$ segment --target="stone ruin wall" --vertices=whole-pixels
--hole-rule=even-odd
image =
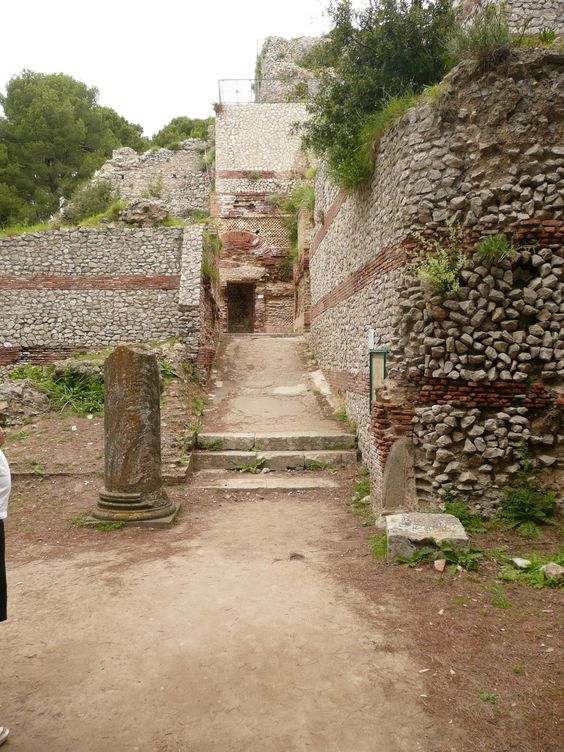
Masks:
[[[210,343],[202,341],[202,306],[206,293],[202,283],[202,225],[184,228],[122,229],[83,229],[28,234],[0,239],[1,274],[0,279],[0,370],[23,362],[45,363],[76,353],[102,349],[122,343],[163,340],[176,335],[185,344],[189,359],[196,364],[202,347],[210,348]]]
[[[107,161],[94,176],[94,180],[108,180],[119,193],[121,201],[126,202],[141,198],[151,198],[165,204],[172,216],[182,218],[188,217],[192,211],[209,211],[209,197],[211,189],[211,177],[202,161],[206,148],[206,142],[198,139],[190,139],[180,143],[178,152],[163,148],[138,154],[134,149],[126,147],[115,150],[111,160]]]
[[[414,440],[418,502],[436,504],[443,489],[450,485],[485,515],[495,510],[504,486],[515,475],[522,439],[529,441],[539,473],[561,495],[562,464],[561,419],[564,366],[563,318],[564,150],[558,143],[563,104],[558,92],[564,55],[556,51],[523,51],[505,67],[481,78],[471,63],[461,65],[448,76],[439,101],[412,109],[380,140],[373,182],[352,194],[339,193],[321,169],[316,186],[316,232],[311,249],[311,341],[318,360],[332,386],[345,394],[347,414],[358,425],[360,446],[371,473],[375,507],[381,503],[384,465],[394,441],[405,436]],[[444,236],[447,220],[462,227],[462,245],[466,254],[459,292],[441,297],[422,284],[409,269],[409,256],[422,247],[415,231],[434,239]],[[514,263],[488,264],[472,253],[481,235],[506,232],[518,246],[531,245],[533,249],[520,250]],[[388,350],[388,377],[369,410],[368,328],[374,328],[376,344]]]
[[[564,35],[564,3],[560,0],[505,0],[504,5],[506,10],[511,31],[515,34],[522,33],[535,35],[545,28],[553,29],[559,36]],[[454,4],[463,20],[471,18],[472,14],[478,9],[497,3],[497,0],[459,0]]]
[[[238,105],[224,105],[216,114],[216,192],[212,199],[212,215],[217,222],[224,246],[220,260],[220,270],[222,297],[221,311],[222,327],[227,328],[226,290],[229,283],[250,282],[255,283],[254,316],[254,331],[270,333],[290,333],[293,327],[294,305],[291,265],[288,258],[289,243],[281,209],[273,204],[271,198],[275,194],[282,197],[291,193],[308,166],[307,156],[302,153],[300,136],[292,131],[292,126],[306,117],[305,105],[297,103],[254,103]]]
[[[257,83],[256,100],[261,103],[288,102],[303,101],[316,92],[318,84],[312,72],[301,66],[301,62],[305,55],[321,41],[316,37],[303,37],[288,39],[277,37],[267,37],[257,58]]]

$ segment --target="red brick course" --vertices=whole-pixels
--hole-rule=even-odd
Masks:
[[[331,290],[331,292],[324,296],[311,307],[311,318],[313,319],[325,311],[335,306],[361,291],[366,286],[379,277],[397,268],[403,267],[407,263],[408,258],[402,246],[385,249]]]
[[[372,405],[371,420],[371,429],[377,451],[380,467],[383,472],[390,450],[394,442],[400,438],[413,436],[413,426],[412,421],[414,414],[413,408],[384,402],[375,401]]]
[[[530,384],[499,381],[493,382],[466,382],[429,378],[419,380],[416,385],[418,390],[414,398],[414,403],[418,405],[435,404],[449,404],[458,405],[469,409],[476,408],[500,408],[520,406],[531,408],[545,408],[553,404],[554,400],[548,393],[543,384],[537,383]]]

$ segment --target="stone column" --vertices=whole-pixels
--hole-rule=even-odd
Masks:
[[[105,361],[105,396],[104,419],[105,447],[105,488],[100,492],[98,505],[92,514],[91,521],[117,521],[135,524],[165,525],[172,522],[177,509],[170,501],[162,486],[161,469],[160,402],[160,376],[156,356],[140,346],[119,345]]]

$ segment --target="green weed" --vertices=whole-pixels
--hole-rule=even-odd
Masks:
[[[387,555],[387,537],[385,533],[378,535],[374,536],[369,539],[369,546],[372,556],[376,559],[385,559]]]
[[[507,597],[506,589],[500,584],[492,583],[486,587],[486,589],[490,595],[490,601],[491,605],[497,608],[504,609],[512,608],[513,604]]]
[[[542,524],[555,524],[551,519],[556,507],[556,496],[554,492],[543,492],[533,473],[532,463],[526,443],[522,442],[521,448],[520,469],[516,475],[514,485],[505,489],[500,505],[501,506],[500,517],[508,521],[508,529],[515,529],[521,534],[526,536],[538,533]]]
[[[456,59],[476,59],[480,70],[488,70],[493,68],[508,57],[511,50],[512,39],[506,11],[503,5],[490,5],[476,11],[468,24],[455,30],[450,41],[451,54]]]
[[[442,240],[429,240],[418,233],[414,234],[421,244],[422,250],[412,264],[412,268],[417,277],[441,294],[446,295],[457,291],[460,285],[459,274],[464,262],[461,243],[461,228],[450,224],[447,237]]]
[[[213,451],[217,451],[221,450],[222,444],[221,440],[219,439],[214,440],[207,442],[198,438],[196,442],[196,448],[202,450]]]
[[[178,378],[178,374],[176,370],[173,365],[163,358],[158,358],[158,362],[160,374],[161,378],[165,381],[169,381]]]
[[[484,532],[486,529],[479,516],[472,513],[466,502],[457,497],[449,487],[444,492],[443,498],[445,506],[445,512],[454,516],[459,520],[467,532],[473,533]]]
[[[479,689],[478,694],[479,698],[485,703],[489,703],[496,706],[498,700],[498,696],[494,693],[489,692],[485,690]]]
[[[249,473],[254,474],[258,474],[263,468],[266,462],[266,458],[263,457],[258,459],[255,463],[249,464],[242,464],[234,465],[231,469],[236,471]]]
[[[25,431],[19,431],[21,432],[15,434],[11,434],[7,436],[8,441],[15,441],[24,440],[28,438],[29,438],[29,434]]]
[[[505,581],[517,582],[537,589],[562,587],[562,581],[550,578],[540,569],[543,565],[550,563],[555,563],[564,566],[564,551],[552,556],[544,557],[534,554],[527,554],[522,557],[531,561],[530,566],[525,569],[516,569],[509,563],[502,565],[501,572],[499,578]]]

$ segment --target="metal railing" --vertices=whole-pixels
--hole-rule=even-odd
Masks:
[[[310,97],[310,86],[316,84],[316,79],[301,80],[281,78],[263,78],[259,79],[222,79],[218,81],[219,104],[241,104],[257,102],[298,102],[307,101]]]

